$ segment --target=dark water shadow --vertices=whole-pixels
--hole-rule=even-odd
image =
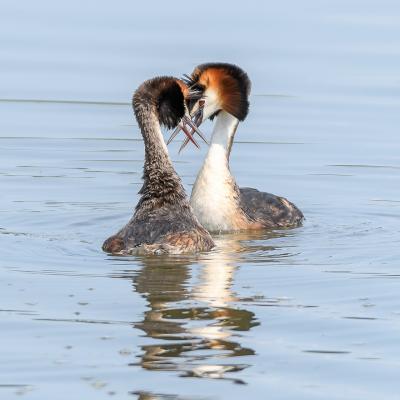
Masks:
[[[129,394],[136,395],[137,400],[208,400],[212,398],[210,397],[196,396],[182,396],[171,394],[166,394],[144,391],[134,391],[136,392],[132,392]]]

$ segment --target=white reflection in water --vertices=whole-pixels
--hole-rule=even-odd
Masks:
[[[144,313],[144,320],[134,326],[144,331],[149,338],[156,339],[156,344],[143,346],[139,364],[143,368],[153,370],[172,370],[180,372],[182,376],[202,378],[225,379],[242,384],[246,382],[225,373],[239,371],[247,367],[250,360],[247,356],[254,356],[254,350],[240,344],[241,333],[249,330],[259,324],[254,313],[235,303],[238,299],[232,288],[241,257],[246,248],[241,242],[254,238],[254,235],[240,234],[216,238],[217,250],[200,257],[196,266],[191,259],[179,258],[141,258],[142,268],[133,278],[134,289],[145,298],[150,309]],[[194,268],[198,271],[197,282],[190,288],[189,283]],[[242,356],[247,361],[240,361]]]

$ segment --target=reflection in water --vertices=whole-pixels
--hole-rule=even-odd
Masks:
[[[245,383],[244,380],[226,377],[226,373],[246,369],[250,364],[240,362],[236,357],[255,355],[254,350],[240,344],[240,331],[247,331],[259,324],[256,319],[254,313],[240,307],[232,306],[236,299],[232,289],[235,271],[238,267],[237,263],[245,249],[239,240],[249,240],[249,235],[224,235],[217,239],[217,250],[205,255],[201,259],[185,258],[142,258],[143,269],[133,277],[134,289],[146,299],[150,308],[145,314],[142,322],[135,324],[136,328],[143,330],[147,336],[157,340],[156,344],[143,346],[139,364],[145,369],[156,371],[162,370],[179,371],[181,376],[220,379],[229,379],[236,383]],[[193,284],[193,270],[200,264],[198,284]]]

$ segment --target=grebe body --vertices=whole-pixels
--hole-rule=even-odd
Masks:
[[[230,170],[229,159],[236,131],[240,121],[244,120],[248,113],[249,105],[250,81],[246,73],[235,65],[218,63],[200,65],[196,68],[187,82],[189,86],[201,94],[203,120],[207,118],[216,119],[208,152],[193,187],[190,202],[195,214],[203,226],[210,231],[224,232],[256,229],[291,228],[299,226],[304,218],[302,212],[292,203],[285,198],[251,188],[239,188]],[[192,107],[191,113],[199,113],[199,100]]]
[[[141,196],[130,221],[116,234],[107,239],[102,246],[104,251],[115,254],[171,254],[192,253],[209,250],[215,246],[210,234],[201,225],[193,213],[181,181],[174,169],[161,131],[161,125],[172,128],[178,125],[187,110],[185,100],[187,89],[183,83],[175,78],[169,77],[159,77],[144,82],[136,91],[133,98],[133,109],[144,140],[145,150],[145,157],[143,178],[144,183],[139,193]]]

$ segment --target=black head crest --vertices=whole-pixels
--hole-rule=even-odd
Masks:
[[[133,105],[136,113],[136,109],[142,105],[147,104],[156,108],[156,110],[160,124],[163,125],[169,129],[176,127],[184,115],[185,113],[185,99],[183,91],[183,83],[179,84],[177,78],[171,77],[157,77],[144,82],[135,93],[133,100]]]

